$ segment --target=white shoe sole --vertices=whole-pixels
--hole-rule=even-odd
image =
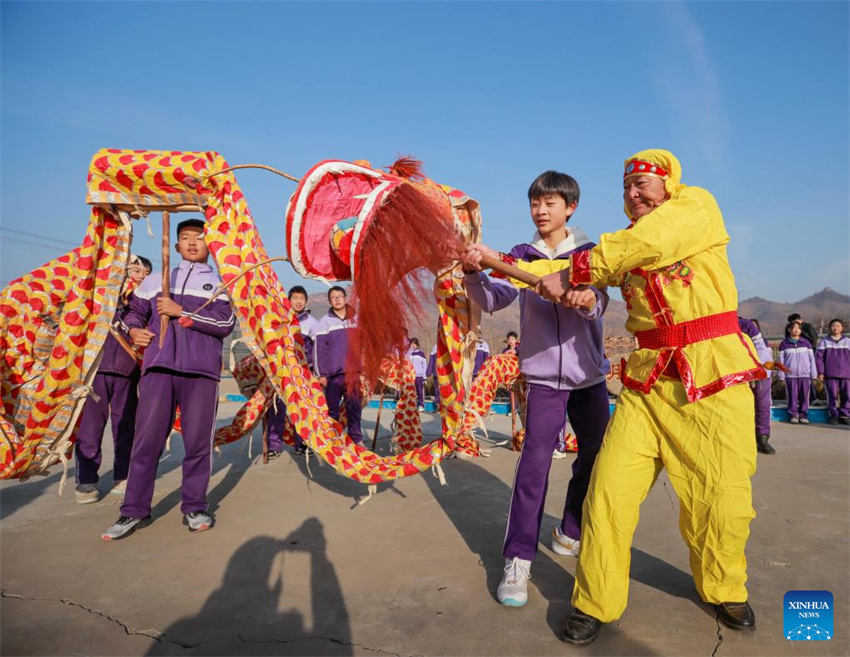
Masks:
[[[561,543],[557,537],[553,529],[551,547],[552,551],[561,556],[569,556],[578,557],[578,549],[573,547],[568,547]]]

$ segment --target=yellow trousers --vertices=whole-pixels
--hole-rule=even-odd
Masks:
[[[620,617],[627,604],[631,545],[639,514],[639,507],[664,466],[680,502],[679,529],[690,551],[690,566],[699,595],[708,603],[747,601],[745,549],[753,516],[750,480],[755,471],[754,411],[750,387],[742,383],[688,405],[682,383],[662,376],[647,395],[623,388],[597,457],[583,509],[580,552],[572,601],[574,607],[607,623]]]

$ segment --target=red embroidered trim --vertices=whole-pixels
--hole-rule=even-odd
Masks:
[[[516,258],[508,254],[499,251],[499,259],[503,262],[510,265],[515,266],[517,261]],[[494,270],[490,272],[490,276],[494,278],[505,279],[509,278],[504,274],[500,272]]]
[[[570,285],[588,285],[592,283],[591,274],[590,249],[571,255]]]
[[[637,159],[633,159],[628,162],[625,167],[623,177],[625,178],[630,175],[655,175],[663,178],[667,176],[668,172],[661,166],[650,162]]]

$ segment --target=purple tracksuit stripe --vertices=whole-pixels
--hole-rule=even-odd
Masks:
[[[138,378],[98,372],[93,381],[93,392],[100,398],[97,402],[93,395],[87,398],[80,421],[75,448],[76,464],[76,479],[78,484],[96,484],[99,480],[98,473],[102,458],[101,446],[103,434],[107,421],[111,417],[114,452],[113,481],[121,481],[127,478],[134,437],[134,424],[137,405],[137,396],[136,389]]]
[[[807,414],[809,406],[809,393],[811,384],[811,380],[807,378],[791,377],[786,375],[785,381],[788,400],[787,411],[791,417],[796,417],[807,418]]]
[[[755,382],[755,388],[753,389],[754,397],[756,436],[770,436],[771,404],[771,380],[768,378],[759,380]]]
[[[578,442],[578,454],[573,464],[572,475],[566,496],[561,528],[562,532],[574,539],[580,539],[582,506],[586,495],[593,464],[600,448],[609,418],[609,403],[605,382],[600,382],[585,388],[570,390],[558,390],[538,384],[530,384],[527,399],[526,438],[517,464],[503,552],[504,557],[532,560],[536,553],[553,452],[568,416]]]
[[[206,509],[206,494],[211,472],[211,459],[218,400],[218,382],[208,377],[153,369],[143,374],[139,387],[139,404],[126,493],[121,508],[121,515],[142,519],[150,514],[158,461],[174,422],[177,407],[181,407],[181,424],[185,454],[182,466],[182,498],[181,511],[185,514]]]
[[[339,421],[339,408],[341,399],[344,398],[348,434],[355,443],[362,444],[363,440],[361,425],[362,399],[359,389],[354,390],[350,395],[346,390],[345,374],[342,373],[327,377],[327,386],[325,390],[325,395],[329,410],[329,415]]]
[[[825,378],[824,381],[827,393],[828,409],[829,416],[833,418],[850,418],[850,378]]]

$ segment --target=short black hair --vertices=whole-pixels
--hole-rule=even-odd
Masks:
[[[291,287],[288,293],[288,299],[292,300],[291,299],[294,294],[298,293],[303,294],[306,298],[308,295],[304,287],[299,285]]]
[[[531,184],[528,191],[528,198],[530,203],[536,199],[550,195],[560,195],[565,201],[568,206],[578,202],[580,195],[580,189],[576,180],[567,174],[559,172],[553,170],[549,170],[539,175]]]
[[[509,331],[507,334],[506,338],[508,338],[512,337],[517,338],[518,336],[518,334],[514,331]]]
[[[415,344],[418,348],[420,345],[420,343],[418,338],[416,337],[411,337],[409,340],[412,346],[412,344]]]
[[[152,262],[147,258],[143,256],[138,255],[136,256],[143,266],[147,268],[150,271],[152,271]]]
[[[802,323],[798,320],[792,320],[794,321],[789,321],[786,327],[786,332],[790,332],[790,331],[793,327],[795,325],[799,326],[802,331]]]
[[[834,318],[829,321],[828,326],[830,326],[835,322],[837,322],[843,325],[844,325],[844,321],[842,319],[838,318]]]
[[[800,321],[802,316],[798,313],[792,313],[787,317],[787,321],[789,324],[796,321]]]
[[[347,294],[345,289],[340,286],[336,285],[331,287],[328,291],[328,300],[330,300],[331,293],[335,291],[339,291],[343,293],[343,294],[347,299]]]
[[[176,233],[179,236],[182,230],[190,227],[194,227],[199,228],[203,231],[206,223],[202,220],[197,218],[190,218],[180,222],[177,226]]]

